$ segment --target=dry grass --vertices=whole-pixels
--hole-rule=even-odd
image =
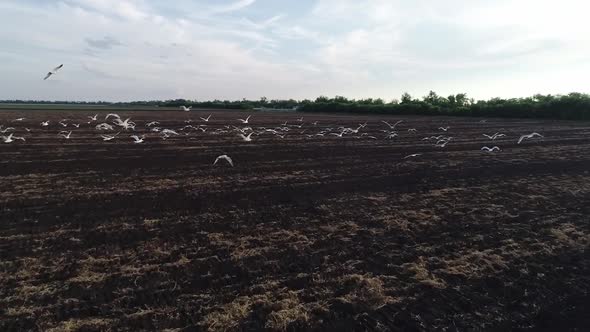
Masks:
[[[48,332],[64,332],[87,331],[110,331],[109,326],[113,326],[114,322],[112,319],[94,318],[90,318],[86,319],[71,319],[67,321],[61,322],[60,324],[53,328],[46,330]]]

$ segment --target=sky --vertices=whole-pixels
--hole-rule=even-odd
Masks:
[[[321,95],[333,97],[398,99],[405,92],[420,98],[432,90],[443,96],[463,92],[476,99],[522,97],[537,94],[561,94],[590,91],[590,2],[583,0],[412,0],[73,0],[0,0],[0,74],[0,99],[107,101],[149,100],[182,98],[198,100],[227,99],[313,99]],[[65,65],[57,74],[44,81],[45,74],[60,63]]]

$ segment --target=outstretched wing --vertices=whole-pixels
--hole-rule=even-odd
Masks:
[[[48,72],[46,76],[45,75],[44,80],[46,80],[52,75],[54,74],[52,72]]]
[[[63,66],[63,64],[60,64],[60,65],[54,68],[53,71],[54,72],[55,72],[62,68]]]

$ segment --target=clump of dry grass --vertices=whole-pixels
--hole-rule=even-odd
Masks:
[[[112,319],[96,318],[90,318],[86,319],[72,319],[61,323],[55,327],[45,331],[50,332],[63,332],[86,331],[103,331],[108,330],[109,326],[113,326],[114,322]]]
[[[403,264],[402,267],[408,271],[414,273],[414,278],[422,284],[430,286],[436,288],[446,288],[447,286],[446,282],[432,274],[427,267],[426,262],[423,257],[419,257],[418,261],[410,263]]]
[[[232,331],[237,329],[242,321],[248,316],[251,311],[252,300],[249,296],[237,297],[234,301],[225,305],[219,310],[211,312],[204,317],[203,324],[205,326],[211,331]]]
[[[561,243],[570,247],[583,250],[589,246],[590,246],[590,234],[586,234],[576,228],[576,226],[570,223],[565,223],[556,228],[550,230],[551,234]]]
[[[341,300],[352,304],[358,307],[362,310],[369,310],[378,308],[385,304],[393,301],[393,299],[385,294],[383,283],[379,278],[368,275],[353,274],[342,277],[339,281],[343,288],[346,294],[340,297]]]

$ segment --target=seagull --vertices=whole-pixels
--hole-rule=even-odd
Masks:
[[[228,156],[224,154],[217,157],[214,162],[213,165],[217,164],[218,161],[224,159],[222,160],[226,160],[233,168],[234,165],[232,159]]]
[[[80,124],[72,124],[74,127],[79,128],[80,126]]]
[[[528,135],[525,135],[521,136],[517,144],[519,144],[525,139],[530,139],[536,137],[545,137],[540,134],[535,132],[532,133]]]
[[[32,130],[29,128],[25,128],[26,131],[29,132]]]
[[[388,122],[386,121],[382,121],[380,122],[384,123],[390,127],[390,129],[393,129],[391,130],[395,129],[395,127],[400,123],[404,121],[402,120],[397,121],[394,125],[392,125]]]
[[[239,135],[244,141],[248,142],[252,141],[251,137],[253,133],[252,132],[246,136],[243,134],[239,134]]]
[[[93,115],[95,116],[88,116],[88,118],[92,121],[97,121],[97,118],[98,114]]]
[[[251,116],[249,116],[245,119],[238,119],[236,120],[240,121],[244,124],[248,124],[249,122],[249,120]]]
[[[110,124],[104,123],[102,123],[98,125],[94,128],[97,130],[113,130],[113,128]]]
[[[284,126],[287,126],[288,121],[286,121],[282,124],[280,125]]]
[[[114,135],[101,135],[101,136],[103,139],[103,141],[108,141],[113,140],[116,136],[120,134],[120,132],[119,132]]]
[[[155,121],[153,121],[146,124],[147,127],[151,127],[151,126],[159,124],[159,122]]]
[[[134,130],[136,125],[134,122],[130,121],[131,118],[128,118],[123,121],[119,118],[118,118],[114,120],[114,123],[124,128],[125,130],[132,129]]]
[[[179,107],[183,110],[183,111],[188,112],[191,110],[192,106],[187,107],[183,105]]]
[[[120,119],[120,116],[118,114],[110,113],[105,116],[105,121],[109,119],[108,118],[112,116],[113,117],[118,118],[116,119]]]
[[[407,159],[420,156],[423,154],[417,153],[415,154],[413,154],[405,156],[403,159]]]
[[[46,127],[49,126],[49,121],[43,121],[42,123],[41,121],[41,126],[42,126]]]
[[[410,128],[409,130],[408,128],[408,132],[416,132],[418,131],[414,128]]]
[[[134,143],[143,143],[144,141],[145,135],[143,135],[140,137],[136,135],[131,135],[133,136],[129,136],[134,139]]]
[[[330,133],[330,135],[334,135],[339,137],[342,138],[345,132],[346,131],[342,131],[340,134],[334,133]]]
[[[13,122],[16,121],[22,121],[26,119],[23,117],[15,119],[14,118]]]
[[[209,122],[210,118],[211,118],[211,114],[206,118],[201,117],[199,118],[205,122]]]
[[[303,122],[303,117],[300,118],[296,120],[299,122]]]
[[[449,126],[445,127],[438,127],[440,128],[437,128],[441,130],[446,132],[451,128]]]
[[[491,148],[490,148],[486,146],[485,146],[480,149],[483,151],[492,152],[496,151],[500,151],[500,148],[498,146],[494,146]]]
[[[63,131],[61,132],[57,135],[64,137],[66,139],[70,139],[70,138],[72,131],[66,132],[67,131]]]
[[[59,122],[58,123],[64,127],[68,127],[66,126],[69,124],[62,122],[63,120]]]
[[[58,65],[60,66],[55,67],[52,71],[48,72],[46,76],[45,75],[44,80],[46,80],[51,76],[57,73],[57,71],[63,67],[63,64]]]
[[[0,124],[0,133],[5,133],[10,130],[15,130],[15,128],[11,127],[6,127],[8,128],[1,129],[2,127]]]

